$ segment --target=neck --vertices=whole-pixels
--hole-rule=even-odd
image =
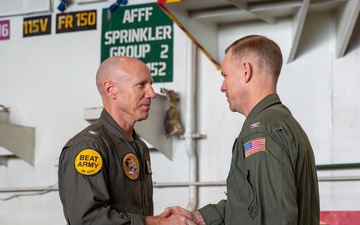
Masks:
[[[125,133],[126,136],[131,140],[133,140],[133,132],[135,123],[133,123],[125,122],[127,121],[120,118],[116,118],[115,120],[117,123]]]
[[[248,115],[255,106],[268,95],[276,93],[276,88],[272,88],[262,87],[263,88],[256,90],[257,89],[253,89],[254,91],[249,97],[248,107],[243,114],[246,118]]]
[[[123,115],[115,112],[118,112],[110,108],[106,109],[107,111],[111,116],[124,132],[127,137],[131,140],[135,140],[133,138],[133,133],[135,122],[135,121],[130,120],[130,119]]]

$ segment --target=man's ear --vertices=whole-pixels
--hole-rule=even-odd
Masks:
[[[109,96],[111,99],[115,99],[116,97],[115,91],[113,83],[109,80],[108,80],[104,82],[103,87],[103,88],[105,95]]]
[[[252,66],[250,62],[245,62],[242,64],[243,68],[244,73],[243,71],[244,78],[246,83],[249,82],[252,76]]]

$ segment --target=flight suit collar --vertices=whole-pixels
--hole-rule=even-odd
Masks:
[[[276,94],[271,94],[262,99],[251,111],[247,117],[249,119],[256,116],[258,114],[265,109],[273,105],[277,104],[281,104],[281,101],[278,95],[278,94],[274,93]]]
[[[100,116],[99,121],[102,124],[115,136],[127,141],[131,142],[132,141],[128,138],[123,130],[116,122],[111,116],[105,109],[103,109]],[[134,140],[140,140],[134,129],[133,132],[133,136]]]

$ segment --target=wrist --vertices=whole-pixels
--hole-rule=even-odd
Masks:
[[[205,224],[205,222],[200,212],[196,210],[197,211],[193,211],[192,214],[193,220],[198,224]]]
[[[160,216],[148,216],[145,218],[146,224],[147,225],[161,225],[163,221],[164,218]]]

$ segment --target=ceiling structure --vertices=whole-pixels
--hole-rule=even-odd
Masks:
[[[52,8],[52,1],[54,0],[0,0],[0,18],[3,17],[15,16],[20,15],[25,15],[37,13],[44,13],[51,12]]]
[[[360,9],[360,0],[157,0],[159,5],[187,34],[202,51],[220,68],[218,52],[218,27],[224,24],[254,21],[261,21],[271,24],[275,24],[279,19],[286,18],[291,18],[293,26],[293,36],[292,45],[289,55],[288,62],[294,61],[296,55],[299,43],[307,16],[312,13],[323,12],[332,12],[335,18],[337,38],[336,43],[336,56],[340,58],[344,56],[348,47],[351,36],[356,26],[360,31],[360,24],[358,16]],[[52,12],[53,4],[54,0],[0,0],[0,18],[4,17],[37,13]],[[74,4],[79,4],[112,1],[110,0],[74,0]],[[130,5],[133,0],[129,0]]]
[[[204,53],[220,68],[217,50],[217,40],[218,26],[223,24],[249,22],[250,21],[262,21],[266,23],[273,24],[279,19],[284,18],[291,18],[293,26],[293,36],[292,45],[288,60],[289,63],[294,60],[307,16],[312,13],[331,11],[336,18],[336,30],[337,34],[336,47],[336,54],[338,58],[344,56],[355,26],[357,26],[358,16],[360,9],[360,0],[158,0],[159,5],[187,34]]]

